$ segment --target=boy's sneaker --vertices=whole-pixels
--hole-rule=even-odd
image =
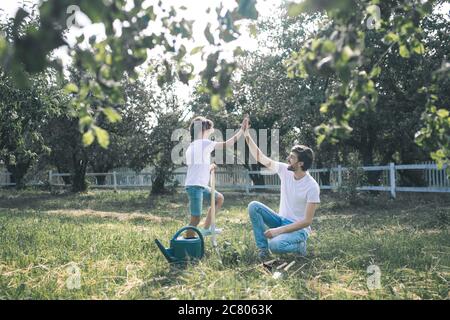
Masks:
[[[204,228],[198,228],[202,234],[204,236],[208,236],[212,235],[212,231],[211,228],[206,229]],[[222,233],[222,229],[218,228],[215,228],[215,234],[219,234]]]

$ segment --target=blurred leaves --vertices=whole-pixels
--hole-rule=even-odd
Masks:
[[[18,10],[11,26],[11,31],[8,38],[0,34],[0,67],[15,80],[16,86],[24,88],[30,85],[26,73],[36,74],[52,66],[63,76],[61,63],[50,54],[55,49],[67,44],[75,67],[90,74],[90,79],[81,79],[79,84],[66,84],[65,91],[72,95],[72,105],[85,120],[80,121],[80,129],[95,132],[90,134],[83,140],[88,145],[93,142],[92,136],[103,146],[107,145],[107,134],[95,128],[96,118],[102,110],[110,121],[117,121],[121,120],[114,112],[115,105],[123,103],[124,99],[121,81],[125,76],[129,76],[130,80],[136,80],[139,75],[138,68],[148,60],[149,50],[162,50],[163,56],[161,68],[155,68],[160,88],[177,78],[186,85],[195,77],[194,68],[185,61],[187,52],[184,45],[176,45],[177,37],[193,41],[193,21],[178,16],[177,8],[158,2],[160,13],[151,5],[144,9],[141,1],[134,1],[134,7],[128,9],[124,0],[103,1],[48,0],[36,6],[38,12],[32,17],[37,22],[31,26],[28,22],[30,14],[24,7]],[[219,98],[219,104],[216,97],[211,101],[221,106],[223,99],[230,94],[229,81],[236,65],[232,62],[219,61],[222,43],[233,41],[240,36],[236,22],[242,19],[255,19],[259,16],[255,6],[256,0],[239,0],[234,9],[226,10],[221,6],[216,10],[219,27],[218,33],[208,24],[204,31],[204,36],[217,54],[207,54],[207,68],[201,73],[204,90]],[[63,37],[72,24],[79,26],[76,20],[78,11],[84,13],[92,23],[98,23],[104,26],[106,38],[100,41],[95,35],[86,40],[83,36],[78,37],[74,45],[66,43]],[[160,33],[148,33],[149,22],[158,20],[164,26]],[[203,53],[206,48],[196,47],[190,54]],[[120,32],[116,29],[117,24],[121,25]],[[239,50],[232,53],[239,56]],[[103,108],[93,107],[101,104]],[[86,117],[92,118],[87,122]]]

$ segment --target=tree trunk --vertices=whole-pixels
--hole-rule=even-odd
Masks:
[[[167,176],[163,173],[160,173],[160,172],[156,174],[156,178],[152,181],[152,185],[151,194],[153,195],[158,194],[162,194],[166,193],[165,183],[166,177]]]
[[[330,173],[329,171],[327,172],[320,172],[319,174],[319,178],[321,180],[316,182],[320,183],[320,181],[322,185],[330,185]],[[317,166],[319,169],[323,168],[323,164],[322,162],[318,160],[317,162]]]
[[[372,143],[368,143],[362,148],[361,149],[361,155],[363,163],[363,166],[372,166],[373,164],[373,154],[374,150],[373,145]],[[382,171],[369,171],[365,174],[367,174],[368,182],[369,185],[379,185],[379,180],[382,173]]]
[[[16,189],[23,189],[25,186],[24,176],[25,176],[30,166],[30,162],[29,161],[25,163],[18,163],[15,165],[6,165],[7,169],[11,174],[10,178],[11,180],[10,182],[15,184]]]
[[[88,163],[86,154],[84,150],[81,153],[81,159],[77,158],[76,154],[73,156],[74,164],[73,182],[72,187],[72,191],[75,192],[83,192],[87,190],[87,183],[85,178],[86,174],[87,166]]]

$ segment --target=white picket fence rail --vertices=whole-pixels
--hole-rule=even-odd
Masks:
[[[359,167],[364,171],[381,171],[380,177],[379,181],[380,185],[363,186],[356,189],[363,191],[382,191],[389,192],[394,199],[397,192],[450,192],[450,181],[445,173],[446,165],[443,169],[438,169],[437,165],[433,163],[398,165],[392,163],[382,166],[367,166]],[[260,171],[238,170],[217,170],[216,175],[216,187],[224,189],[242,190],[248,193],[254,189],[276,190],[280,188],[280,181],[277,175],[272,172],[266,170]],[[98,188],[142,188],[151,187],[152,183],[152,173],[145,172],[139,173],[113,171],[109,173],[87,173],[86,175],[91,187]],[[334,190],[342,186],[343,174],[350,168],[339,166],[332,168],[309,169],[309,172],[319,184],[321,189],[330,189]],[[426,182],[426,186],[399,186],[397,182],[400,170],[418,170],[422,171],[424,181]],[[50,171],[48,177],[48,181],[51,186],[57,186],[66,187],[70,185],[64,183],[62,177],[71,175],[68,173],[57,173]],[[4,172],[0,174],[0,186],[12,186],[15,184],[10,182],[10,173]],[[179,186],[184,186],[186,171],[174,172],[174,178],[178,183]],[[249,175],[263,175],[264,185],[255,185]],[[329,172],[329,184],[324,184],[320,176],[320,174]],[[105,176],[105,184],[99,185],[96,176]],[[42,183],[32,183],[35,185],[44,184]]]

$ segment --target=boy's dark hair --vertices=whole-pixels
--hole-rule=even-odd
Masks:
[[[303,162],[303,164],[301,167],[303,171],[306,171],[311,167],[314,160],[314,153],[312,149],[306,146],[302,145],[294,145],[296,146],[292,147],[291,152],[295,153],[297,156],[299,162]]]
[[[194,137],[195,129],[195,128],[197,125],[199,129],[201,126],[201,133],[202,133],[207,130],[212,128],[214,124],[213,121],[210,120],[202,116],[196,116],[191,122],[190,127],[190,131],[191,139],[193,140],[197,137]],[[199,130],[198,134],[200,132]]]

